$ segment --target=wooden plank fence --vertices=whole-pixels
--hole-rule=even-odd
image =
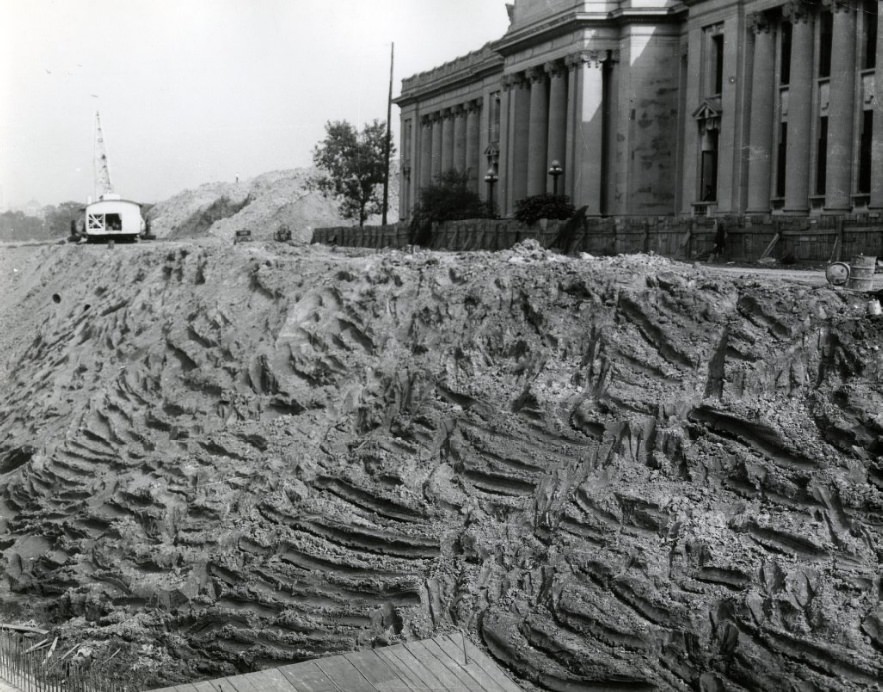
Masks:
[[[714,251],[719,240],[725,238],[723,258],[736,261],[756,261],[775,238],[770,254],[775,259],[789,259],[799,262],[826,262],[833,258],[847,261],[859,254],[883,257],[883,219],[872,215],[844,215],[799,218],[759,216],[705,217],[585,217],[580,222],[548,221],[526,226],[512,219],[480,219],[448,222],[434,225],[427,246],[432,249],[454,251],[493,251],[506,249],[528,238],[534,238],[545,247],[601,255],[651,252],[676,259],[689,260],[706,258]],[[402,223],[385,227],[347,227],[319,228],[314,231],[312,242],[348,247],[385,248],[402,248],[414,242],[408,225]]]
[[[136,692],[139,688],[135,674],[110,671],[106,666],[113,654],[103,660],[81,660],[76,657],[77,647],[65,647],[58,637],[49,637],[46,632],[37,629],[0,625],[0,679],[23,692]]]

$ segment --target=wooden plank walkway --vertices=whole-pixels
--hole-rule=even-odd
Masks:
[[[365,650],[322,658],[258,672],[163,688],[154,692],[523,692],[494,661],[461,634],[453,634],[377,649]]]

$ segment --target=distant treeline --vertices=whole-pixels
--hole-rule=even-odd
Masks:
[[[82,214],[83,204],[76,202],[65,202],[55,206],[50,205],[43,208],[44,218],[27,215],[20,211],[7,211],[0,214],[0,241],[41,240],[61,238],[69,236],[71,220],[77,218]]]

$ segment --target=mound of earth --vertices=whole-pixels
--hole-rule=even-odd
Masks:
[[[0,258],[0,288],[8,298],[0,310],[0,550],[0,615],[50,628],[59,645],[134,672],[145,686],[215,676],[461,629],[518,677],[527,690],[870,689],[883,677],[883,353],[883,321],[856,309],[849,293],[779,281],[720,275],[658,258],[570,259],[528,244],[498,254],[399,253],[256,244],[167,243],[116,248],[64,246],[14,249]]]
[[[317,172],[313,169],[295,169],[265,173],[250,180],[233,183],[223,182],[207,183],[194,190],[185,191],[153,206],[148,214],[152,233],[161,238],[179,239],[211,236],[230,241],[238,230],[250,230],[254,239],[272,239],[277,229],[284,226],[291,231],[293,242],[310,243],[313,228],[320,227],[352,225],[352,221],[343,220],[339,215],[337,202],[324,196],[310,186],[309,181]],[[397,170],[392,170],[390,177],[390,203],[388,221],[393,224],[397,219],[398,201]],[[380,216],[369,218],[368,224],[380,224]]]

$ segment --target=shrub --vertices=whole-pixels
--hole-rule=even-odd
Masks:
[[[462,219],[485,218],[493,215],[489,207],[474,190],[470,189],[468,175],[464,172],[450,170],[439,175],[432,184],[421,190],[419,201],[412,211],[410,226],[412,244],[427,245],[431,242],[431,228],[433,223]]]
[[[573,215],[575,210],[568,196],[543,193],[522,199],[516,202],[515,219],[527,225],[532,225],[541,218],[566,220]]]

